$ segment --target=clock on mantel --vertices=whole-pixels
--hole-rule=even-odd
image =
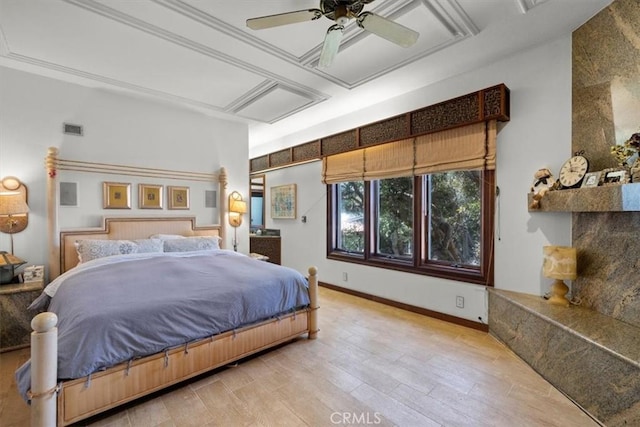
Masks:
[[[561,189],[575,188],[579,187],[588,171],[589,165],[588,159],[584,156],[584,152],[582,151],[576,153],[561,166],[558,180],[561,185]]]

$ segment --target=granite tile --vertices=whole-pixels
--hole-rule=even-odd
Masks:
[[[490,333],[505,343],[519,356],[556,387],[568,395],[597,419],[609,426],[633,425],[632,422],[640,418],[640,328],[589,309],[575,306],[565,308],[547,304],[541,297],[500,290],[492,290],[489,294],[489,325]]]

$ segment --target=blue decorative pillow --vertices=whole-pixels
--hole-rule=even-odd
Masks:
[[[209,250],[220,249],[219,244],[220,238],[216,236],[210,237],[190,237],[182,239],[173,239],[164,241],[164,252],[182,252],[202,250]]]
[[[75,244],[80,264],[91,260],[114,255],[137,253],[137,247],[134,242],[127,240],[95,240],[88,239],[84,240],[77,240]]]

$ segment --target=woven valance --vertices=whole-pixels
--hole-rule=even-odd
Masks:
[[[323,161],[323,182],[328,184],[349,181],[382,179],[426,174],[446,171],[480,169],[495,170],[496,156],[496,142],[497,124],[495,120],[475,124],[357,150],[325,157]]]

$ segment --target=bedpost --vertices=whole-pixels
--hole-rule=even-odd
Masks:
[[[47,179],[47,222],[48,244],[48,262],[49,272],[48,276],[50,281],[60,274],[60,258],[59,254],[60,246],[58,230],[57,203],[58,198],[57,193],[57,166],[59,150],[55,147],[49,147],[46,159]]]
[[[57,419],[56,413],[57,391],[56,383],[57,379],[57,316],[49,311],[39,314],[32,319],[31,325],[34,330],[31,334],[31,389],[29,394],[31,401],[31,427],[55,426]]]
[[[309,322],[309,330],[308,339],[316,339],[318,331],[318,290],[317,269],[314,265],[308,269],[309,274],[309,278],[308,282],[309,288],[310,305]]]
[[[220,223],[221,237],[225,248],[227,243],[226,239],[227,221],[225,220],[228,210],[228,206],[227,205],[228,201],[227,196],[227,178],[226,169],[221,166],[218,176],[220,196],[219,200],[220,212]]]

